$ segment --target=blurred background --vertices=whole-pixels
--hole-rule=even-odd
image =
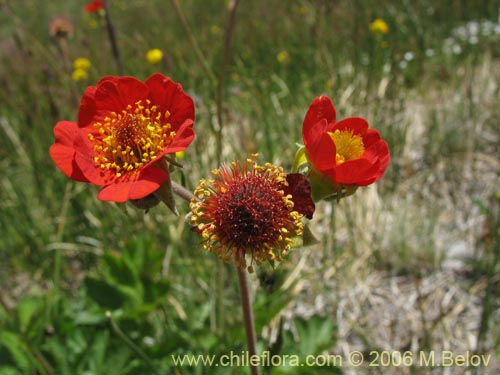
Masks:
[[[129,74],[143,80],[157,71],[169,76],[194,98],[196,110],[195,140],[181,159],[184,168],[172,177],[191,190],[220,163],[241,160],[253,153],[290,171],[301,135],[302,120],[312,100],[321,94],[331,97],[339,118],[364,116],[389,144],[392,160],[382,180],[339,202],[321,202],[309,227],[320,243],[291,251],[275,271],[266,264],[251,275],[259,349],[281,354],[345,356],[358,349],[369,359],[371,351],[427,352],[449,350],[456,354],[475,353],[493,356],[488,367],[429,368],[414,366],[367,367],[351,368],[346,360],[341,366],[301,368],[286,366],[264,368],[263,373],[278,374],[340,373],[351,374],[494,374],[499,370],[500,266],[499,218],[500,214],[500,6],[496,1],[280,0],[240,1],[232,13],[226,0],[108,1],[108,12],[87,1],[0,1],[0,360],[0,375],[63,374],[246,374],[249,368],[217,368],[174,365],[171,355],[200,354],[221,355],[246,349],[235,270],[202,249],[200,241],[186,223],[187,204],[178,199],[179,218],[162,205],[145,212],[128,205],[97,201],[97,187],[71,181],[56,168],[48,154],[57,120],[76,121],[81,93],[105,75]],[[115,31],[117,48],[114,52],[109,38],[107,16]]]

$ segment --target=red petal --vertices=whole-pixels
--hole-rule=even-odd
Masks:
[[[185,150],[190,144],[193,140],[195,136],[193,129],[193,122],[190,118],[181,125],[176,134],[172,142],[167,148],[168,152],[164,153],[172,153]]]
[[[381,175],[384,173],[389,163],[390,159],[390,154],[388,144],[384,141],[382,140],[379,144],[379,149],[380,169]]]
[[[334,143],[330,136],[327,132],[328,124],[324,118],[323,120],[315,124],[315,129],[310,132],[311,136],[308,140],[304,139],[308,159],[318,170],[323,171],[329,169],[334,168],[336,164],[336,148]]]
[[[122,179],[118,179],[111,184],[104,187],[98,194],[98,199],[104,201],[124,202],[133,199],[138,199],[143,198],[157,190],[163,182],[165,182],[168,178],[168,174],[164,171],[155,167],[151,167],[142,170],[135,179],[128,180]]]
[[[372,144],[367,148],[366,148],[362,158],[368,159],[369,160],[373,162],[380,159],[387,158],[387,162],[388,164],[389,154],[388,147],[386,142],[380,139],[376,142]]]
[[[347,161],[336,168],[336,177],[338,182],[344,184],[353,184],[359,186],[366,186],[379,180],[384,173],[390,160],[390,157],[387,142],[380,140],[369,147],[361,159]]]
[[[305,176],[301,174],[297,173],[290,173],[292,174],[287,174],[286,179],[288,183],[284,190],[285,195],[291,194],[294,205],[294,210],[295,210],[309,219],[312,219],[315,208],[314,202],[311,196],[311,186],[309,182]]]
[[[93,143],[89,141],[85,134],[80,133],[78,137],[75,138],[74,145],[76,153],[75,157],[75,161],[82,173],[87,179],[90,182],[97,185],[106,185],[112,180],[116,178],[116,176],[114,172],[110,170],[102,169],[94,163]]]
[[[358,117],[350,117],[352,118],[347,118],[340,121],[334,125],[332,131],[337,130],[351,130],[354,134],[363,135],[365,134],[368,128],[368,123],[365,119]]]
[[[78,123],[80,127],[84,127],[89,125],[94,115],[96,110],[96,106],[94,97],[95,97],[96,86],[90,86],[86,88],[86,89],[82,97],[78,114]]]
[[[359,183],[372,177],[374,172],[374,168],[375,164],[366,159],[361,159],[349,160],[337,166],[336,171],[336,182],[340,184],[354,185],[363,186]]]
[[[359,186],[363,186],[368,185],[379,180],[384,174],[390,160],[390,156],[387,143],[381,140],[375,144],[371,147],[369,151],[370,153],[369,157],[374,160],[374,164],[372,169],[371,174],[367,179],[359,182]]]
[[[183,123],[187,119],[192,119],[194,122],[195,112],[193,100],[186,94],[184,92],[181,85],[172,81],[171,79],[159,73],[157,73],[148,78],[145,83],[149,88],[150,92],[149,97],[152,103],[159,105],[163,113],[166,109],[170,112],[170,116],[167,121],[172,125],[172,129],[176,131]]]
[[[366,133],[362,136],[363,142],[365,149],[370,147],[374,144],[381,140],[380,134],[377,130],[373,129],[369,128],[371,129],[367,129]]]
[[[75,162],[75,155],[76,153],[73,145],[74,139],[78,136],[79,130],[77,123],[66,121],[62,121],[57,123],[54,129],[55,143],[50,148],[50,154],[54,162],[61,171],[69,177],[75,180],[83,182],[88,182],[80,169]]]
[[[104,77],[98,84],[96,88],[94,98],[96,107],[94,117],[91,121],[98,121],[109,115],[110,112],[114,112],[119,113],[129,105],[132,105],[138,101],[145,98],[148,94],[148,87],[142,82],[133,77]]]
[[[310,136],[310,132],[315,126],[319,121],[325,119],[329,123],[335,123],[336,119],[336,113],[333,105],[329,97],[321,96],[315,99],[314,99],[307,112],[303,122],[303,134],[304,140]]]
[[[311,105],[304,119],[302,130],[302,135],[306,148],[310,149],[319,142],[319,140],[329,127],[333,126],[335,122],[335,110],[329,98],[324,96],[316,98]]]
[[[101,0],[95,0],[90,3],[84,6],[84,8],[87,12],[92,13],[93,13],[101,9],[104,9],[104,6]]]

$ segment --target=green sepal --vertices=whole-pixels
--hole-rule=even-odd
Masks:
[[[159,189],[154,192],[154,193],[161,201],[165,203],[170,210],[177,216],[179,216],[179,213],[177,209],[172,188],[171,176],[169,172],[169,166],[167,162],[166,158],[162,158],[156,165],[165,171],[168,175],[168,179],[161,185]]]
[[[294,163],[292,168],[292,172],[294,173],[298,173],[301,168],[308,164],[308,158],[307,160],[306,150],[305,146],[301,146],[297,151],[295,155]]]
[[[330,177],[322,173],[314,168],[311,169],[307,177],[308,177],[312,190],[312,197],[315,202],[322,200],[335,200],[340,201],[340,199],[354,194],[358,187],[359,186],[353,185],[349,185],[337,184],[330,179]]]
[[[162,184],[158,190],[156,190],[154,194],[164,203],[165,203],[170,210],[177,216],[179,216],[179,213],[176,207],[176,205],[173,193],[172,188],[171,180],[169,175],[168,179]]]
[[[292,238],[291,248],[305,247],[312,246],[319,243],[320,242],[315,236],[310,229],[308,225],[309,224],[305,224],[303,230],[303,234],[300,236],[296,236]]]

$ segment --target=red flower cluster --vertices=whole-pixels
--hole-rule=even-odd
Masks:
[[[59,169],[72,179],[104,186],[97,196],[99,200],[121,202],[143,198],[159,189],[161,185],[169,179],[168,168],[164,158],[165,155],[185,150],[194,138],[193,126],[195,113],[193,100],[182,90],[181,85],[160,74],[154,74],[144,82],[132,77],[107,76],[100,80],[97,85],[88,87],[84,93],[78,115],[78,123],[67,121],[58,122],[54,128],[55,142],[50,149],[50,155]]]
[[[102,1],[100,0],[93,0],[92,2],[84,6],[85,11],[86,11],[89,13],[94,13],[102,9],[104,9],[104,5]]]
[[[329,181],[334,189],[349,187],[364,186],[374,183],[382,177],[388,165],[390,158],[387,142],[382,140],[378,131],[371,129],[365,119],[357,117],[349,118],[336,122],[336,112],[330,99],[324,95],[313,101],[304,119],[302,132],[307,160],[312,165],[311,174],[317,174],[323,180]]]

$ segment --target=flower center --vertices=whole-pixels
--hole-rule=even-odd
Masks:
[[[280,230],[283,225],[283,219],[288,218],[289,213],[287,208],[283,203],[283,195],[276,188],[272,182],[259,175],[249,175],[245,178],[233,181],[227,188],[226,192],[218,196],[217,209],[215,213],[215,218],[224,241],[235,245],[239,248],[261,248],[263,244],[271,242],[280,235]]]
[[[343,130],[338,130],[338,129],[333,132],[328,132],[336,147],[336,164],[338,165],[343,163],[348,160],[359,159],[363,154],[365,149],[364,146],[363,141],[361,136],[353,134],[353,131]]]
[[[111,112],[102,122],[95,122],[94,127],[98,130],[98,134],[91,133],[87,136],[94,145],[94,163],[102,169],[114,170],[118,178],[124,173],[132,172],[142,167],[157,157],[172,140],[176,133],[170,130],[172,126],[166,121],[170,115],[168,110],[162,113],[159,107],[147,100],[144,106],[141,99],[133,105],[128,105],[121,113]]]
[[[293,236],[302,235],[303,227],[301,222],[302,214],[294,210],[294,203],[290,194],[285,195],[284,189],[288,184],[283,169],[267,163],[263,166],[257,165],[253,159],[247,159],[247,163],[241,166],[236,162],[231,163],[231,169],[225,166],[211,172],[216,176],[214,180],[201,180],[194,193],[197,198],[192,200],[190,206],[192,213],[190,221],[205,240],[204,247],[229,263],[233,258],[235,266],[247,268],[246,254],[251,254],[251,262],[248,268],[252,273],[254,260],[258,265],[267,260],[281,261],[291,246]]]

